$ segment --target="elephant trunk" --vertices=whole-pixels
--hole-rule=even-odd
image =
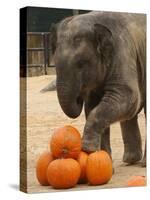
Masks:
[[[75,88],[71,88],[71,86],[63,82],[57,81],[57,94],[60,105],[62,109],[67,116],[71,118],[75,118],[79,116],[82,110],[83,105],[83,101],[81,97],[79,95],[79,91]]]

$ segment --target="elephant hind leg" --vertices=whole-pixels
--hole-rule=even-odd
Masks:
[[[143,157],[141,162],[142,166],[142,167],[146,167],[146,140],[145,142],[145,148]]]
[[[141,164],[142,162],[142,167],[146,167],[146,155],[147,149],[146,151],[147,147],[146,149],[147,145],[146,139],[145,140],[145,145],[144,154],[142,160]],[[145,102],[144,111],[145,117],[146,119],[146,104]],[[146,136],[144,137],[146,138]]]
[[[137,116],[136,116],[130,120],[125,121],[120,123],[121,125],[122,134],[124,145],[124,150],[123,161],[130,164],[133,164],[142,159],[142,145],[140,131],[138,125]]]

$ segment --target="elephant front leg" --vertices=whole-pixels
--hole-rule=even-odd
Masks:
[[[98,150],[105,150],[111,157],[111,153],[110,138],[110,128],[106,128],[106,130],[103,130],[103,133],[102,130],[100,130],[96,133],[94,135],[94,129],[91,129],[91,134],[84,134],[82,140],[82,149],[87,152],[94,152]],[[84,132],[88,132],[89,131],[85,128]]]
[[[99,150],[103,148],[104,149],[108,152],[110,152],[111,151],[110,146],[109,134],[110,134],[109,128],[111,124],[112,123],[117,121],[121,119],[121,117],[125,115],[124,112],[126,112],[126,106],[125,102],[123,105],[125,106],[120,107],[120,103],[114,98],[106,97],[104,97],[98,105],[92,110],[91,111],[88,116],[87,119],[82,139],[82,146],[84,151],[91,152]]]
[[[97,149],[101,149],[104,150],[109,153],[110,157],[111,156],[111,152],[110,137],[110,129],[109,127],[105,129],[103,134],[102,135],[100,134],[101,130],[98,131],[98,135],[94,140],[93,136],[94,136],[92,132],[89,136],[85,136],[82,139],[83,143],[83,147],[84,151],[91,152],[93,152],[97,150]],[[91,95],[85,102],[85,113],[86,119],[87,119],[90,113],[98,104],[100,100],[99,98],[93,95]],[[89,141],[93,141],[91,142],[89,144]],[[92,138],[89,138],[90,137]]]
[[[84,129],[84,133],[82,139],[82,147],[83,151],[90,153],[93,152],[100,150],[101,149],[102,133],[101,135],[100,130],[95,131],[95,128],[90,127],[86,125]]]
[[[138,125],[137,117],[136,115],[133,119],[125,121],[120,123],[121,125],[122,134],[124,145],[124,150],[123,161],[127,163],[132,164],[140,160],[141,160],[142,156],[142,147],[140,131]]]
[[[109,127],[105,129],[103,135],[102,133],[101,142],[101,149],[107,151],[105,152],[109,153],[110,157],[111,156],[111,152],[110,137],[110,127]]]

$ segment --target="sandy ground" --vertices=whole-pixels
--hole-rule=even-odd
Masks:
[[[66,116],[62,111],[58,103],[56,91],[44,93],[40,93],[40,90],[56,77],[53,75],[49,76],[45,76],[35,77],[28,78],[27,83],[27,132],[27,174],[28,188],[28,192],[48,192],[57,191],[48,186],[40,186],[36,178],[35,173],[35,165],[38,158],[41,153],[49,148],[48,143],[55,128],[70,124],[76,127],[82,133],[85,122],[84,112],[76,119],[71,119]],[[146,169],[141,167],[139,164],[129,166],[122,162],[123,150],[123,145],[119,123],[117,123],[111,126],[111,138],[112,154],[115,171],[115,173],[112,178],[107,184],[100,186],[78,185],[74,188],[68,190],[94,189],[106,188],[123,187],[125,186],[126,182],[131,176],[136,175],[146,175]],[[145,119],[142,111],[139,115],[139,120],[140,128],[142,136],[143,145],[144,147],[145,129]]]

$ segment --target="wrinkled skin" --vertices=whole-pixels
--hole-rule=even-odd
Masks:
[[[57,76],[57,93],[60,105],[65,114],[71,118],[75,118],[79,116],[82,110],[84,104],[86,119],[82,140],[82,147],[85,152],[92,152],[101,149],[106,150],[111,156],[110,137],[110,125],[115,122],[119,121],[121,126],[122,135],[124,144],[124,150],[123,161],[132,164],[142,159],[142,151],[141,138],[137,120],[137,115],[145,105],[146,99],[145,84],[146,52],[146,35],[145,30],[146,19],[145,15],[141,14],[113,13],[109,12],[91,12],[86,14],[70,17],[60,22],[52,31],[51,38],[52,50],[53,50]],[[143,160],[143,165],[145,165],[145,153]]]

